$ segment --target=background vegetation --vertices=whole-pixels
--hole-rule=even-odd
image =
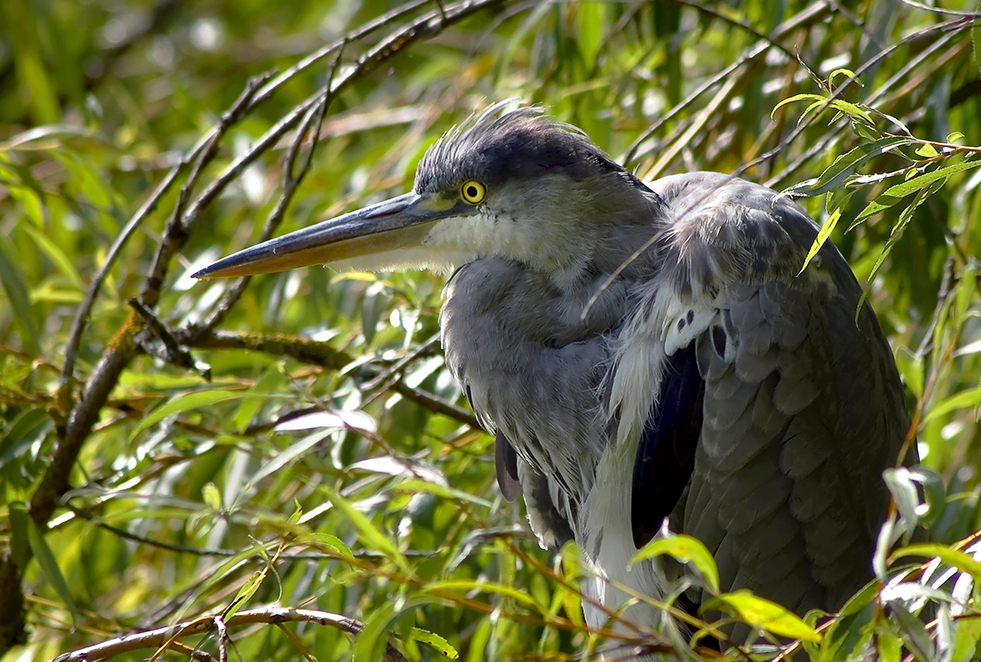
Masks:
[[[160,656],[210,659],[444,659],[558,659],[602,650],[623,657],[677,643],[639,632],[628,641],[585,631],[578,608],[576,551],[543,552],[530,534],[520,506],[503,502],[494,483],[492,440],[480,432],[441,360],[436,334],[441,278],[430,274],[337,275],[322,269],[257,278],[249,283],[195,283],[188,275],[223,254],[410,187],[415,162],[434,139],[477,107],[512,96],[546,105],[646,178],[697,168],[731,172],[799,194],[864,280],[907,382],[924,469],[889,475],[898,500],[875,562],[880,578],[814,641],[757,652],[765,658],[808,651],[815,659],[842,659],[860,650],[883,659],[976,660],[981,630],[974,579],[981,578],[978,416],[981,337],[978,258],[981,241],[981,95],[975,3],[950,0],[940,10],[911,1],[583,2],[388,2],[212,0],[5,0],[0,6],[0,648],[7,661],[50,658],[90,646],[83,658]],[[887,553],[916,519],[927,525],[932,546]]]

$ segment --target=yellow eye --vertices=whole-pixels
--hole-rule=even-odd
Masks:
[[[475,180],[468,180],[462,184],[460,191],[464,200],[472,204],[478,204],[484,200],[486,193],[486,187],[481,183]]]

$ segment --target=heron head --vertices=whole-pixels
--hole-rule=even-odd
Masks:
[[[494,256],[523,263],[546,273],[581,270],[607,224],[618,222],[616,216],[650,218],[650,214],[637,214],[638,208],[650,206],[651,191],[573,127],[546,117],[538,106],[507,110],[505,101],[446,134],[425,153],[418,166],[412,192],[251,247],[221,260],[194,275],[200,278],[231,277],[280,271],[312,264],[325,264],[336,269],[375,270],[420,267],[447,270],[481,257]]]

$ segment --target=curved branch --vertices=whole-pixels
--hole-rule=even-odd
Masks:
[[[209,633],[218,629],[219,617],[209,616],[195,619],[175,625],[126,635],[67,653],[54,658],[53,662],[95,662],[113,657],[127,652],[146,649],[167,650],[179,650],[180,639],[194,635]],[[355,619],[319,610],[268,607],[241,611],[227,618],[221,619],[221,626],[228,629],[251,624],[262,624],[279,625],[290,622],[303,622],[332,627],[352,635],[357,635],[363,630],[363,623]],[[406,662],[405,658],[390,642],[385,649],[385,658],[393,662]]]

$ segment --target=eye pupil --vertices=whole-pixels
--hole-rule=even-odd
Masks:
[[[481,182],[474,180],[469,180],[471,181],[464,182],[460,190],[461,195],[468,203],[477,204],[483,201],[486,193],[484,186]]]

